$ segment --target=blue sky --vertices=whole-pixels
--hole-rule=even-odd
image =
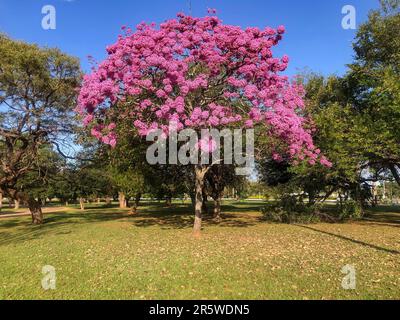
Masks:
[[[188,12],[189,0],[150,0],[144,1],[130,0],[0,0],[0,30],[13,38],[36,43],[43,46],[56,46],[64,51],[81,59],[84,70],[88,70],[87,56],[92,55],[98,60],[105,58],[105,47],[115,41],[122,25],[135,26],[142,21],[158,23],[175,16],[177,12]],[[351,62],[353,53],[351,44],[356,30],[344,30],[341,26],[342,17],[342,6],[350,4],[357,9],[357,25],[366,20],[369,10],[378,7],[378,0],[281,0],[277,1],[265,0],[192,0],[192,14],[198,16],[206,15],[207,8],[217,8],[219,17],[226,23],[244,27],[253,26],[263,27],[267,26],[276,27],[282,24],[286,26],[287,32],[284,40],[275,50],[276,55],[288,54],[291,58],[291,63],[287,73],[293,75],[306,68],[324,74],[343,74],[346,69],[345,65]],[[57,30],[43,30],[41,26],[42,15],[41,10],[43,6],[49,4],[55,6],[57,14]]]

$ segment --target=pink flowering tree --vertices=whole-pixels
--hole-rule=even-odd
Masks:
[[[310,165],[317,162],[330,166],[329,162],[312,143],[311,131],[306,127],[307,120],[301,116],[303,105],[303,88],[279,73],[288,67],[289,57],[275,58],[271,50],[282,39],[285,29],[282,25],[276,29],[243,28],[236,26],[226,25],[217,17],[212,15],[201,18],[178,14],[178,18],[167,21],[158,27],[154,24],[140,24],[135,31],[123,27],[124,34],[119,37],[117,42],[107,48],[108,57],[93,69],[92,73],[85,76],[80,92],[77,109],[86,126],[90,126],[92,135],[113,147],[118,143],[118,124],[129,120],[132,126],[130,133],[144,137],[153,130],[163,130],[168,136],[170,123],[174,122],[178,131],[188,128],[196,130],[213,128],[220,129],[225,127],[252,128],[261,127],[264,136],[286,146],[273,156],[278,161],[283,155],[295,161],[309,161]],[[194,169],[196,178],[196,199],[194,232],[200,232],[202,215],[201,209],[204,178],[210,166],[196,165]]]

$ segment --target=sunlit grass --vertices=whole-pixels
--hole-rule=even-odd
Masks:
[[[225,219],[220,225],[206,219],[202,236],[199,240],[191,236],[192,215],[189,206],[176,203],[173,208],[165,208],[160,204],[152,204],[140,209],[139,215],[130,218],[126,212],[113,208],[99,208],[95,205],[84,212],[73,209],[48,215],[44,226],[31,226],[29,217],[0,219],[0,299],[396,299],[400,299],[400,246],[398,213],[377,212],[377,218],[370,221],[341,224],[320,224],[303,226],[270,224],[262,221],[259,211],[260,203],[245,202],[224,205]],[[41,288],[42,268],[45,264],[55,266],[57,274],[57,290],[45,291]],[[357,272],[357,289],[353,291],[344,290],[341,286],[343,275],[340,270],[347,264],[355,265]]]

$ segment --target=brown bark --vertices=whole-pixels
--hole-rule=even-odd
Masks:
[[[217,221],[217,222],[221,221],[221,197],[219,197],[214,200],[214,215],[213,219]]]
[[[166,199],[166,205],[167,207],[171,207],[172,205],[172,197],[170,196],[169,195]]]
[[[122,209],[126,209],[127,207],[127,203],[125,194],[123,192],[119,192],[119,199],[118,197],[119,201],[119,207]]]
[[[85,210],[85,205],[84,198],[80,198],[79,200],[80,206],[80,210],[83,211]]]
[[[108,206],[112,204],[112,201],[110,196],[107,196],[106,199],[106,205]]]
[[[389,168],[395,180],[400,187],[400,176],[398,171],[395,165],[390,165],[390,167]]]
[[[20,209],[20,200],[19,199],[15,199],[14,202],[14,209],[16,210]]]
[[[202,214],[203,200],[204,178],[207,171],[201,166],[196,166],[195,169],[195,189],[196,193],[195,206],[195,219],[194,223],[193,232],[195,236],[199,236],[201,232],[202,226]]]
[[[31,198],[28,201],[28,205],[32,218],[32,223],[36,225],[44,224],[43,223],[43,215],[41,207],[40,202],[37,201]]]
[[[190,197],[193,208],[195,207],[195,203],[196,197],[195,196],[195,192],[191,192],[190,195]]]
[[[135,196],[135,198],[134,203],[131,208],[131,212],[129,212],[133,215],[137,214],[137,210],[139,206],[141,197],[143,195],[140,193]]]
[[[208,206],[208,196],[205,190],[204,186],[203,185],[202,197],[203,201],[202,202],[202,210],[203,214],[207,214],[209,213]]]
[[[3,206],[3,195],[4,194],[0,193],[0,212]]]

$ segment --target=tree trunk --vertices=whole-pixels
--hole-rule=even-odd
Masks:
[[[19,210],[20,208],[20,200],[14,200],[14,208],[15,210]]]
[[[43,224],[43,215],[40,203],[34,199],[30,198],[28,201],[28,205],[32,218],[32,223],[35,225],[39,225]]]
[[[214,201],[214,215],[213,219],[218,222],[221,221],[221,197],[217,197]]]
[[[203,201],[202,202],[202,210],[203,214],[208,214],[208,196],[204,189],[204,185],[203,187],[202,196]]]
[[[83,211],[85,210],[85,207],[84,198],[80,198],[79,200],[80,206],[80,210]]]
[[[109,206],[112,204],[112,201],[110,196],[107,196],[106,199],[106,205]]]
[[[133,215],[137,214],[137,210],[139,206],[141,197],[142,195],[143,194],[140,193],[136,194],[133,206],[131,208],[131,214]]]
[[[191,192],[190,195],[190,197],[193,208],[195,207],[196,200],[196,196],[195,192]]]
[[[0,193],[0,212],[2,210],[3,204],[3,195],[4,194]]]
[[[398,171],[395,165],[390,165],[389,168],[395,180],[400,187],[400,176]]]
[[[360,210],[360,214],[361,216],[357,218],[359,218],[363,217],[365,213],[364,208],[364,200],[362,196],[362,192],[360,187],[359,184],[356,188],[354,196],[355,198],[354,200],[358,202]]]
[[[195,236],[199,236],[201,232],[202,224],[202,215],[203,199],[204,179],[206,172],[206,170],[200,166],[196,166],[195,169],[195,189],[196,193],[195,206],[195,218],[193,230]]]
[[[142,195],[141,193],[138,193],[135,198],[135,207],[138,208],[140,204],[140,202]]]
[[[311,207],[314,205],[315,205],[316,201],[316,196],[314,192],[308,192],[308,206]]]
[[[171,196],[167,196],[166,199],[166,205],[167,207],[171,207],[172,205],[172,197]]]
[[[124,193],[123,192],[119,192],[119,207],[122,209],[126,209],[127,207],[126,197]]]

